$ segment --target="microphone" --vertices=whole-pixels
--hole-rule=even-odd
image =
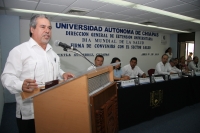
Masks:
[[[84,58],[93,66],[95,66],[92,62],[85,57],[79,50],[68,45],[59,41],[60,40],[56,40],[54,44],[57,46],[59,46],[63,47],[63,50],[66,51],[68,50],[66,49],[70,49],[73,50],[68,52],[71,52],[76,53],[83,57]],[[76,51],[73,51],[74,50]]]
[[[64,49],[68,49],[77,50],[77,49],[72,47],[67,44],[63,43],[58,40],[56,40],[54,44],[56,45],[54,46],[60,46],[64,48]]]

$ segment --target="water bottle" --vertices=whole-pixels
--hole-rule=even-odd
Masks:
[[[139,80],[138,76],[136,76],[135,83],[137,86],[139,84]]]
[[[140,78],[138,76],[138,84],[140,84]]]
[[[165,81],[168,81],[168,75],[166,73],[165,77]]]
[[[154,83],[154,74],[152,74],[151,79],[151,83]]]
[[[194,71],[192,69],[191,74],[192,78],[194,75]]]
[[[182,77],[182,69],[179,73],[179,77]]]

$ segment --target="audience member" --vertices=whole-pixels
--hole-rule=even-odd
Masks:
[[[174,73],[178,73],[182,71],[175,66],[176,62],[176,59],[172,58],[171,58],[169,62],[170,63],[165,64],[168,65],[169,72]]]
[[[172,48],[170,46],[165,52],[166,55],[167,53],[168,57],[168,63],[169,61],[172,57],[173,56],[172,52]]]
[[[179,69],[179,62],[178,58],[175,58],[175,62],[174,62],[176,67]]]
[[[193,53],[191,52],[189,52],[189,54],[187,58],[187,64],[188,64],[192,61],[192,57]]]
[[[193,59],[194,60],[190,62],[188,66],[189,70],[194,70],[195,71],[198,67],[198,60],[199,60],[197,56],[194,56]]]
[[[169,55],[166,54],[162,55],[161,62],[157,63],[154,74],[168,74],[169,76],[170,72],[168,68],[167,61],[168,63],[168,56]]]
[[[187,72],[188,71],[188,67],[185,63],[185,57],[183,56],[180,57],[179,65],[179,69],[183,71],[183,72]]]
[[[137,59],[138,58],[135,57],[131,58],[130,63],[131,64],[128,64],[122,68],[122,76],[128,76],[132,78],[137,76],[141,76],[143,79],[144,77],[145,79],[146,75],[137,65]]]
[[[86,70],[88,71],[92,69],[95,69],[97,67],[102,66],[104,61],[104,57],[101,55],[96,55],[95,60],[94,59],[95,66],[91,66]]]
[[[128,80],[131,78],[128,76],[122,76],[121,63],[120,63],[112,68],[114,68],[114,79],[115,81],[120,80]],[[111,62],[111,64],[114,63],[120,62],[120,59],[116,57],[114,57]]]

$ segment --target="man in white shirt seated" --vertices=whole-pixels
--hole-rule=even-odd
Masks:
[[[94,63],[95,61],[95,66],[91,66],[86,70],[88,71],[96,68],[97,67],[102,66],[104,61],[104,57],[101,55],[97,55],[95,58]]]
[[[190,71],[192,70],[196,71],[194,70],[198,69],[198,60],[199,60],[197,56],[194,56],[193,59],[194,60],[190,62],[188,66],[188,67]]]
[[[166,55],[165,53],[163,56],[162,54],[161,62],[157,63],[154,74],[161,74],[165,75],[165,74],[169,75],[170,73],[170,71],[168,67],[170,65],[167,65],[168,57],[167,53]]]
[[[174,73],[178,73],[182,71],[175,66],[176,62],[175,64],[176,60],[177,59],[171,58],[169,62],[170,63],[165,64],[168,65],[169,72]]]
[[[137,59],[138,58],[135,57],[131,58],[130,63],[131,64],[128,64],[122,68],[122,76],[129,76],[131,78],[138,76],[138,75],[144,78],[146,77],[146,75],[137,65],[136,67],[137,63]]]

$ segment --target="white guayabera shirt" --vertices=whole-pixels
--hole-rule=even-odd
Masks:
[[[22,101],[21,95],[20,94],[22,91],[22,85],[24,80],[27,79],[35,79],[38,83],[50,81],[54,79],[61,78],[64,72],[60,67],[60,60],[57,54],[53,51],[52,47],[48,44],[47,45],[46,50],[45,50],[40,46],[31,38],[30,38],[28,42],[23,43],[17,46],[11,50],[7,59],[4,70],[1,76],[1,78],[3,86],[9,90],[11,94],[15,94],[17,104],[16,115],[17,118],[20,118],[20,110],[22,115],[22,119],[34,119],[34,115],[33,106],[32,100]]]
[[[166,62],[165,66],[162,62],[158,62],[160,63],[157,63],[154,74],[165,74],[169,75],[170,73],[169,67],[168,66]]]
[[[128,64],[122,68],[122,75],[128,76],[132,78],[137,76],[140,75],[141,76],[144,72],[137,66],[133,67],[135,68],[133,70],[132,67],[131,68],[130,64]]]

